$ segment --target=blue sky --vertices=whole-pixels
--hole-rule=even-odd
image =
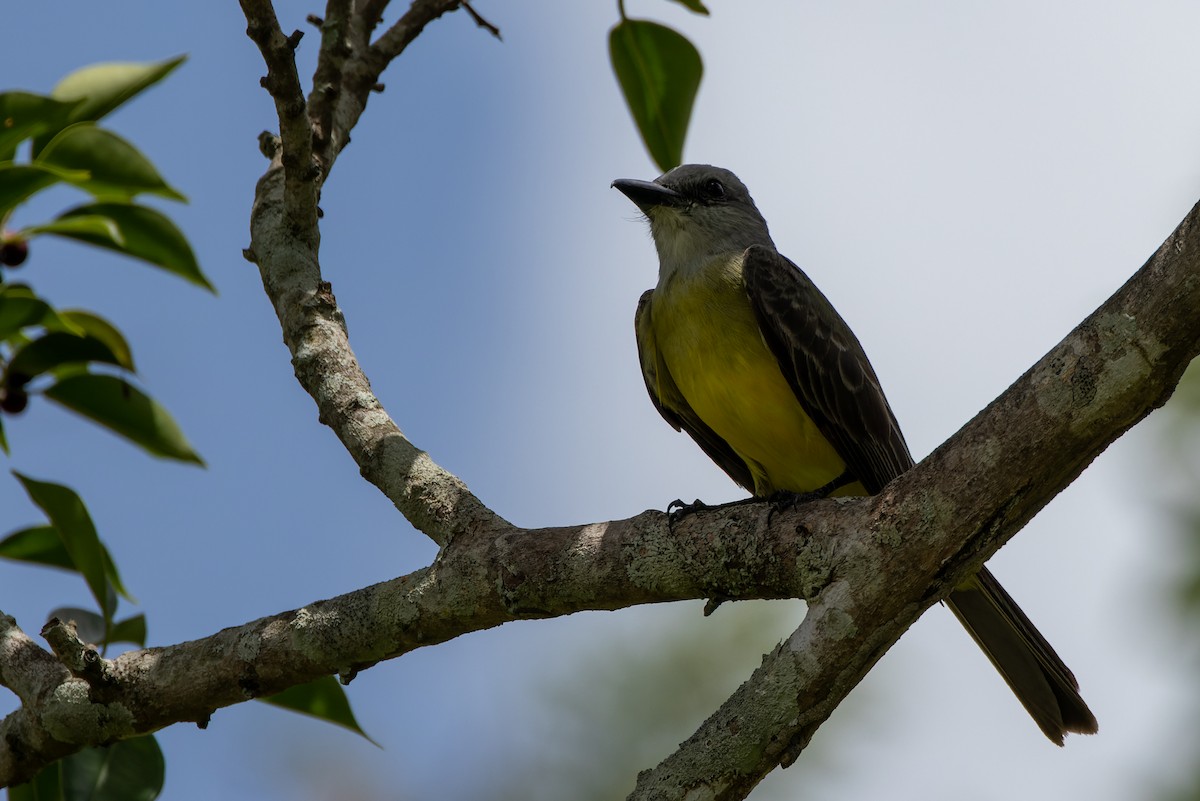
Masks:
[[[865,2],[714,4],[712,19],[694,18],[670,2],[629,3],[629,13],[675,24],[697,42],[707,67],[684,157],[733,168],[751,188],[781,250],[808,270],[863,340],[918,459],[954,432],[1122,283],[1148,257],[1200,195],[1197,9],[1187,2],[966,4]],[[607,67],[606,37],[616,5],[480,0],[476,7],[504,30],[499,44],[457,12],[438,21],[392,66],[323,193],[322,266],[345,312],[354,348],[381,399],[405,432],[507,519],[532,527],[625,517],[680,497],[725,501],[740,494],[691,442],[662,423],[644,395],[632,337],[632,307],[656,274],[652,246],[630,203],[607,186],[614,177],[654,177]],[[137,143],[192,202],[174,210],[220,294],[215,298],[152,270],[69,246],[37,242],[24,277],[58,305],[96,308],[129,335],[145,386],[170,408],[209,465],[207,471],[158,461],[42,403],[7,425],[16,470],[69,484],[82,494],[149,621],[152,644],[174,643],[404,573],[427,563],[435,552],[358,473],[297,384],[254,267],[243,260],[253,186],[264,166],[254,136],[274,126],[273,107],[257,80],[264,70],[235,3],[20,3],[7,11],[0,86],[47,91],[61,75],[91,62],[191,56],[170,80],[112,118],[111,126]],[[1177,555],[1153,480],[1160,425],[1153,418],[1111,448],[992,561],[993,569],[1073,668],[1101,722],[1101,735],[1051,748],[948,613],[933,609],[887,656],[821,735],[846,748],[839,758],[774,774],[751,797],[896,798],[1127,797],[1184,769],[1186,665],[1163,628],[1164,578]],[[385,748],[254,703],[217,712],[207,732],[178,726],[160,734],[168,758],[167,798],[490,798],[497,783],[549,783],[576,720],[561,694],[601,656],[652,651],[661,633],[707,625],[718,643],[740,624],[764,627],[730,686],[799,621],[797,609],[736,611],[701,620],[697,603],[503,627],[377,666],[349,688],[363,725]],[[0,562],[0,607],[33,633],[53,606],[88,603],[81,580]],[[3,531],[38,519],[14,482],[0,481]],[[318,7],[282,4],[286,30]],[[310,67],[317,36],[311,29],[300,50]],[[666,681],[660,693],[688,693],[687,683]],[[61,194],[42,214],[74,201]]]

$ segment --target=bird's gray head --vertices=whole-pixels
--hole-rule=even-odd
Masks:
[[[745,185],[729,170],[708,165],[687,164],[674,168],[651,182],[632,179],[618,179],[611,184],[632,200],[647,217],[659,256],[661,275],[699,270],[713,259],[739,253],[755,243],[774,248],[766,222],[756,207]]]

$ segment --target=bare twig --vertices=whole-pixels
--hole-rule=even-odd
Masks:
[[[378,70],[375,75],[376,80],[389,63],[403,52],[406,47],[419,35],[426,25],[446,13],[454,10],[461,4],[461,0],[414,0],[408,11],[371,45],[373,64]]]
[[[319,173],[313,161],[311,131],[295,62],[294,52],[299,37],[289,38],[283,34],[270,0],[239,0],[248,23],[247,34],[258,47],[269,72],[261,82],[271,95],[275,103],[283,149],[281,160],[287,185],[287,211],[291,223],[302,225],[316,217]]]
[[[8,688],[25,704],[31,703],[67,678],[67,670],[52,654],[44,650],[18,627],[14,618],[0,612],[0,685]]]
[[[75,622],[61,620],[55,616],[43,626],[41,633],[50,645],[57,658],[73,675],[86,681],[93,690],[103,689],[112,684],[112,663],[102,657],[95,646],[86,643],[79,639]]]
[[[391,0],[356,0],[359,14],[363,21],[365,38],[362,42],[364,46],[369,43],[369,36],[380,23]]]
[[[352,0],[328,0],[324,19],[321,25],[322,38],[313,83],[313,88],[309,98],[309,118],[312,128],[313,149],[318,162],[326,174],[331,163],[330,154],[334,148],[333,141],[339,133],[334,126],[334,110],[340,100],[345,62],[352,54],[352,39],[350,35]]]
[[[462,0],[461,5],[469,14],[479,27],[483,28],[493,35],[497,39],[502,41],[501,32],[499,28],[482,17],[472,6],[467,0]]]

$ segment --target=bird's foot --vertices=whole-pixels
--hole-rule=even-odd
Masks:
[[[799,493],[784,490],[780,490],[766,497],[773,512],[778,512],[793,509],[800,505],[830,497],[832,493],[846,486],[854,481],[852,474],[847,470],[833,480],[811,492]]]
[[[669,524],[673,526],[685,517],[694,513],[711,507],[698,499],[689,504],[684,502],[680,499],[675,499],[669,503],[666,510]]]

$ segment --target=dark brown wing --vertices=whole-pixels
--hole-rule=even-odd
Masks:
[[[863,348],[847,324],[807,276],[795,264],[768,247],[754,245],[745,251],[744,276],[747,292],[765,342],[775,356],[788,383],[804,409],[847,464],[848,469],[872,495],[914,464],[897,422]]]
[[[748,467],[729,445],[701,420],[688,403],[675,383],[657,349],[652,322],[652,303],[654,290],[647,290],[640,298],[635,316],[635,330],[642,372],[650,399],[663,418],[677,431],[684,430],[718,466],[722,468],[737,484],[753,492],[753,478]]]

